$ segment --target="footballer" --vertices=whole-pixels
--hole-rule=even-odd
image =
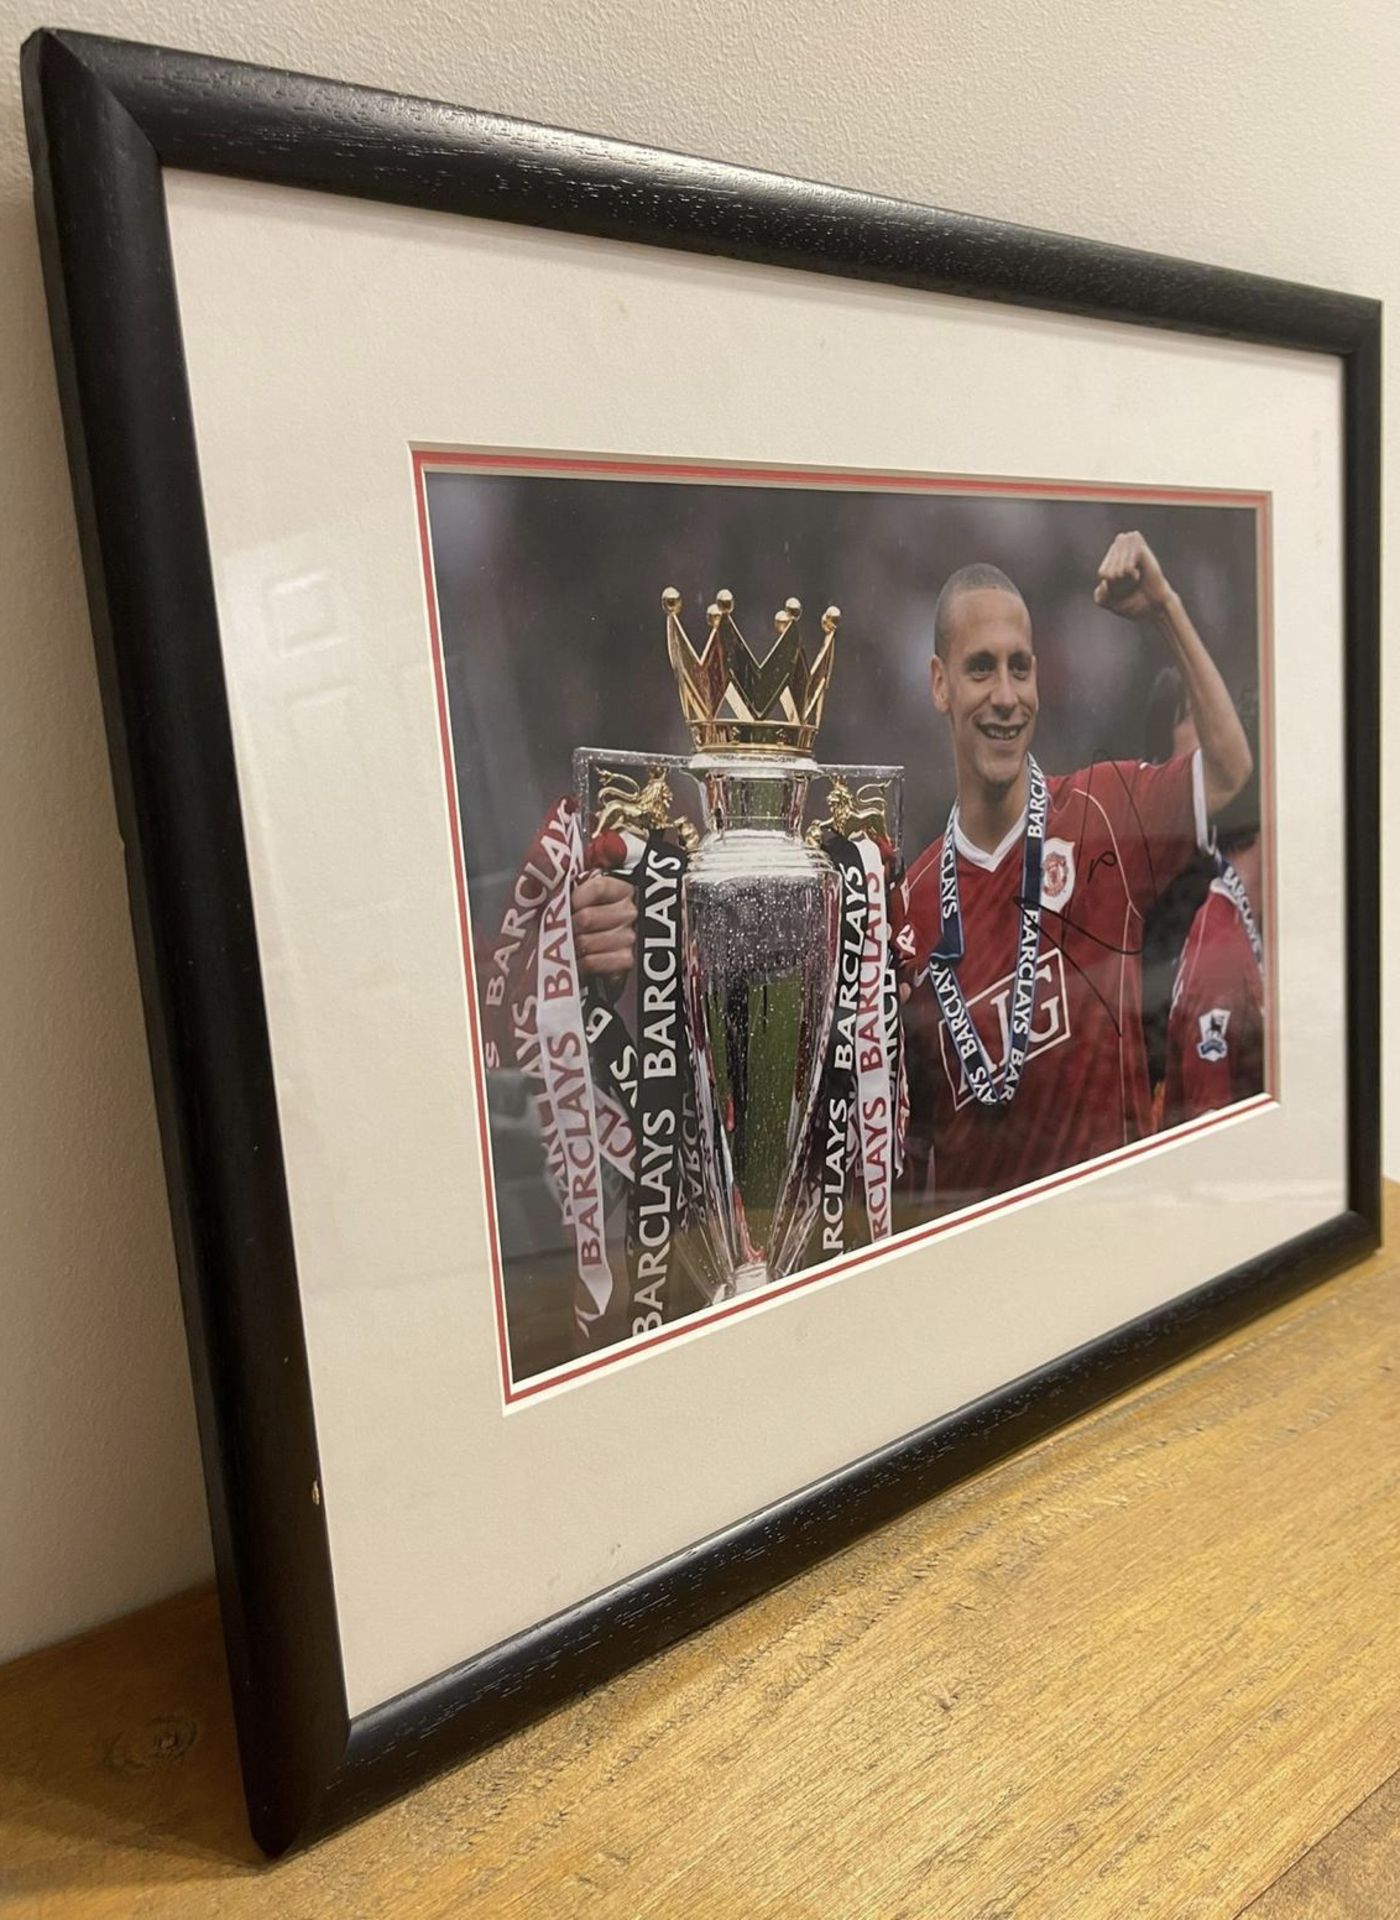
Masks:
[[[1218,822],[1213,878],[1188,932],[1177,969],[1169,1016],[1161,1124],[1170,1128],[1261,1093],[1265,1085],[1265,1015],[1262,873],[1258,782],[1253,777]],[[1247,738],[1256,733],[1257,696],[1248,689],[1239,702]]]
[[[1105,1155],[1151,1132],[1152,1115],[1140,1009],[1143,918],[1160,891],[1210,842],[1210,822],[1244,787],[1252,768],[1249,745],[1224,681],[1177,593],[1141,533],[1124,531],[1113,540],[1098,570],[1094,604],[1157,634],[1181,676],[1199,746],[1160,765],[1106,760],[1063,775],[1043,773],[1032,754],[1040,701],[1030,610],[1011,578],[987,564],[964,567],[947,581],[936,605],[931,680],[934,705],[949,725],[958,790],[945,832],[910,868],[905,897],[910,1097],[904,1204],[916,1217],[966,1206]]]

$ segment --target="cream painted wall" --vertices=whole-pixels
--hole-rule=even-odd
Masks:
[[[0,1302],[0,1659],[200,1579],[210,1564],[185,1359],[124,890],[49,356],[15,66],[23,36],[47,21],[318,71],[1029,223],[1378,295],[1399,312],[1400,11],[1388,0],[1055,0],[869,0],[692,0],[692,5],[464,0],[457,6],[316,0],[275,8],[250,1],[76,0],[52,16],[32,4],[0,0],[0,581]],[[1388,1138],[1400,1139],[1400,1054],[1387,1057]],[[1386,604],[1394,605],[1400,510],[1390,506]],[[1400,406],[1392,396],[1386,458],[1395,472]],[[1400,732],[1400,697],[1388,682],[1390,733]],[[1392,898],[1400,888],[1400,850],[1386,860]]]

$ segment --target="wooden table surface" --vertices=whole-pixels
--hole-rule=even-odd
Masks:
[[[800,1579],[344,1833],[272,1868],[258,1865],[243,1822],[215,1605],[208,1592],[186,1596],[0,1671],[0,1913],[44,1920],[243,1920],[455,1920],[455,1916],[686,1916],[688,1920],[990,1920],[1144,1916],[1212,1920],[1393,1920],[1400,1912],[1400,1270],[1386,1253],[846,1551]],[[1400,1195],[1390,1189],[1387,1246],[1400,1248]]]

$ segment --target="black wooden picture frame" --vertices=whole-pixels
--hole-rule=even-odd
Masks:
[[[55,353],[124,845],[202,1438],[242,1763],[255,1838],[270,1854],[304,1842],[741,1603],[862,1533],[1321,1278],[1377,1245],[1379,1236],[1379,307],[1375,302],[249,65],[67,32],[40,31],[25,45],[22,74]],[[181,168],[1334,356],[1344,369],[1348,1210],[1298,1238],[375,1709],[347,1713],[324,1514],[304,1497],[320,1473],[244,835],[161,174]]]

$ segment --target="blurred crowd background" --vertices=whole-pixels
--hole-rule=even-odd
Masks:
[[[904,851],[911,858],[941,832],[954,791],[947,726],[932,708],[928,676],[934,602],[947,575],[973,560],[995,563],[1019,584],[1032,614],[1042,699],[1035,751],[1047,773],[1068,772],[1098,757],[1142,757],[1147,696],[1166,651],[1158,640],[1091,604],[1097,566],[1118,531],[1140,529],[1176,586],[1234,693],[1259,677],[1255,514],[1248,508],[547,477],[440,471],[427,476],[429,513],[475,927],[489,934],[508,884],[543,813],[572,784],[571,755],[579,745],[683,754],[691,751],[665,649],[661,591],[678,587],[691,639],[703,639],[705,606],[721,586],[734,591],[738,623],[759,653],[772,644],[772,616],[790,594],[802,600],[809,658],[826,604],[840,605],[843,619],[818,758],[905,765]]]

